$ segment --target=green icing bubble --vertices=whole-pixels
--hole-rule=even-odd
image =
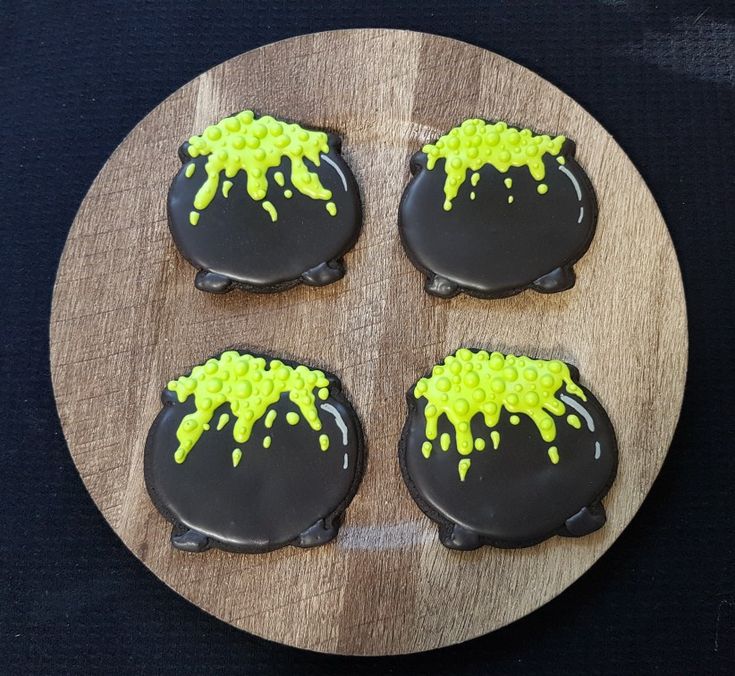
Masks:
[[[438,419],[443,414],[453,427],[457,450],[464,457],[484,447],[484,441],[474,439],[471,429],[471,422],[475,415],[481,415],[486,426],[492,430],[490,436],[495,450],[500,445],[500,434],[496,429],[503,409],[511,414],[510,421],[513,425],[521,422],[518,414],[529,416],[544,441],[551,442],[557,437],[555,417],[564,415],[567,408],[557,396],[562,388],[586,401],[585,393],[572,379],[568,366],[561,361],[534,359],[525,356],[505,355],[498,352],[489,353],[483,350],[475,352],[462,348],[433,368],[430,376],[419,380],[413,390],[414,398],[427,400],[424,410],[426,440],[421,450],[426,455],[425,446],[431,447],[430,441],[436,439]],[[440,446],[449,445],[442,434]]]
[[[290,160],[290,181],[294,188],[309,198],[327,201],[332,197],[331,191],[323,187],[317,174],[309,170],[304,160],[308,160],[318,167],[321,163],[321,154],[329,152],[328,136],[325,132],[306,130],[297,124],[284,122],[268,115],[257,118],[252,111],[247,110],[207,128],[204,133],[189,139],[188,153],[191,157],[208,156],[205,167],[206,179],[195,195],[193,207],[198,210],[204,210],[214,199],[222,174],[230,179],[243,170],[247,177],[247,192],[254,201],[264,201],[263,205],[273,221],[277,220],[277,213],[274,206],[265,200],[269,189],[267,174],[269,169],[279,166],[285,157]],[[286,180],[280,171],[274,175],[275,182],[282,187]]]
[[[174,455],[176,462],[183,463],[205,430],[220,405],[228,403],[236,421],[233,427],[233,437],[237,443],[244,444],[250,438],[254,424],[265,416],[269,408],[279,400],[282,393],[287,392],[291,401],[296,405],[313,430],[319,431],[322,427],[315,401],[315,390],[329,387],[329,382],[323,372],[300,365],[293,367],[275,359],[267,361],[263,358],[228,350],[221,355],[193,368],[190,374],[169,383],[168,389],[177,393],[178,402],[183,402],[193,395],[196,410],[183,418],[176,432],[179,445]]]
[[[544,154],[559,155],[566,138],[562,136],[535,135],[531,130],[509,127],[506,122],[488,123],[480,119],[469,119],[439,138],[435,143],[423,146],[422,151],[428,156],[427,169],[433,170],[439,159],[444,159],[446,176],[444,187],[445,200],[443,207],[446,211],[451,210],[453,201],[465,180],[468,170],[475,172],[489,164],[502,173],[506,173],[510,167],[527,167],[534,180],[540,181],[545,177]],[[470,179],[473,187],[477,180],[474,173]],[[538,190],[542,195],[547,191]]]

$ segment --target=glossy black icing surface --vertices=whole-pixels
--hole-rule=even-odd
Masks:
[[[422,510],[439,525],[440,538],[446,546],[458,549],[472,549],[485,544],[500,547],[520,547],[533,545],[554,535],[581,536],[604,525],[605,517],[601,503],[616,475],[618,458],[615,434],[607,415],[591,393],[583,388],[588,400],[564,393],[589,412],[595,430],[591,432],[584,418],[578,414],[583,426],[578,430],[568,425],[562,417],[556,419],[557,437],[552,443],[544,442],[529,416],[520,415],[520,424],[512,425],[508,411],[503,411],[496,429],[500,434],[499,448],[494,450],[489,431],[479,414],[471,422],[473,434],[486,440],[486,449],[462,456],[456,450],[453,429],[444,415],[438,422],[438,437],[443,433],[449,433],[453,441],[448,451],[442,451],[436,442],[429,458],[422,456],[421,447],[425,439],[424,399],[414,399],[412,387],[407,397],[409,412],[400,445],[400,463],[404,478],[414,499]],[[464,481],[460,481],[457,466],[463,456],[472,460]],[[559,462],[553,465],[547,453],[552,444],[558,448]],[[567,403],[567,415],[576,411]]]
[[[177,447],[176,430],[183,417],[194,411],[193,397],[180,404],[169,392],[164,392],[164,405],[150,429],[145,450],[145,476],[148,492],[157,509],[173,524],[172,543],[181,550],[198,551],[211,547],[246,553],[263,552],[289,545],[312,546],[325,543],[336,536],[344,511],[354,495],[361,479],[364,465],[362,434],[356,414],[343,395],[332,386],[330,398],[317,403],[323,427],[321,431],[314,431],[303,418],[293,427],[286,420],[286,412],[298,410],[285,392],[273,407],[278,414],[272,428],[266,429],[263,418],[255,424],[250,440],[241,445],[233,439],[232,429],[236,420],[226,403],[215,413],[210,430],[204,433],[183,463],[175,463],[174,452]],[[323,405],[331,405],[339,414],[347,429],[347,444],[343,443],[343,433],[332,414],[323,409]],[[221,413],[230,413],[230,421],[218,432],[214,425]],[[330,441],[329,449],[321,451],[318,438],[320,434],[328,434]],[[233,448],[241,448],[242,458],[237,466],[232,465]],[[272,443],[266,450],[262,443],[266,435],[271,435]]]
[[[215,282],[208,282],[202,274],[197,277],[197,287],[203,290],[218,293],[236,286],[252,292],[280,291],[300,283],[319,285],[335,281],[344,275],[341,258],[356,243],[361,225],[361,207],[358,187],[352,173],[339,152],[339,138],[329,135],[330,152],[323,156],[319,168],[305,158],[306,167],[318,174],[321,184],[330,191],[338,212],[333,216],[326,211],[324,200],[309,198],[290,185],[290,159],[284,158],[280,165],[267,171],[269,187],[267,198],[277,210],[277,221],[273,221],[260,202],[252,199],[246,191],[247,177],[243,170],[227,180],[223,174],[220,181],[229,180],[233,183],[227,198],[222,194],[221,185],[211,203],[201,211],[197,225],[193,226],[189,220],[194,198],[202,182],[195,178],[205,176],[206,155],[192,159],[186,152],[187,143],[178,152],[184,163],[174,179],[168,195],[168,218],[170,231],[181,254],[198,270],[218,274]],[[303,273],[328,262],[333,274],[302,278]],[[284,188],[277,185],[273,175],[280,170],[287,179]],[[185,177],[185,163],[193,162],[196,168],[193,178]],[[284,197],[284,189],[292,189],[292,198]]]
[[[462,291],[470,295],[491,298],[512,295],[528,288],[547,293],[564,290],[574,284],[572,265],[587,251],[595,232],[597,208],[594,192],[587,176],[573,158],[574,144],[567,139],[561,152],[566,164],[561,164],[550,154],[544,155],[546,194],[536,192],[540,182],[533,179],[527,167],[512,167],[504,174],[488,164],[479,170],[480,180],[476,186],[472,185],[468,174],[448,212],[443,209],[445,180],[444,159],[438,160],[432,171],[426,168],[427,155],[419,151],[411,160],[412,178],[404,192],[399,211],[399,229],[405,250],[413,264],[427,276],[427,292],[448,298]],[[503,181],[512,178],[512,187],[508,189]],[[560,268],[562,272],[543,279]]]

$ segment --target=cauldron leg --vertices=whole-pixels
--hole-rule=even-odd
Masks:
[[[443,277],[438,275],[435,275],[431,277],[427,277],[425,284],[425,291],[431,295],[444,298],[451,298],[459,293],[459,288],[456,283]]]
[[[202,291],[215,294],[224,293],[230,290],[232,286],[232,280],[224,275],[204,270],[201,270],[196,274],[195,281],[196,288]]]
[[[345,269],[341,261],[324,262],[308,270],[301,275],[302,282],[311,286],[323,286],[337,281],[345,275]]]
[[[573,516],[566,520],[565,525],[559,534],[563,536],[572,537],[580,537],[591,533],[601,528],[606,523],[606,516],[604,508],[600,503],[597,503],[583,508]]]
[[[570,289],[575,285],[575,274],[572,267],[560,267],[534,281],[531,287],[536,291],[542,293],[555,293]]]
[[[439,540],[447,548],[459,550],[473,550],[479,548],[482,544],[479,537],[475,532],[457,524],[447,525],[443,524],[439,526]]]
[[[207,550],[210,546],[208,537],[202,533],[192,529],[188,529],[182,532],[179,528],[173,527],[171,535],[171,542],[173,547],[180,550],[190,552],[201,552]]]
[[[312,547],[321,545],[330,541],[336,537],[338,533],[338,524],[334,523],[330,526],[326,525],[324,519],[319,519],[317,522],[305,530],[299,535],[297,540],[294,544],[300,547]]]

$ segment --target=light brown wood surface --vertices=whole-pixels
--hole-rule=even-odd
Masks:
[[[51,321],[52,376],[59,412],[72,457],[86,486],[107,521],[136,556],[172,589],[222,620],[269,639],[319,651],[355,654],[407,653],[456,643],[499,628],[542,606],[582,575],[612,544],[637,511],[664,461],[682,401],[687,353],[685,302],[676,257],[664,222],[644,182],[618,145],[579,105],[535,74],[493,53],[449,39],[403,31],[353,30],[302,36],[251,51],[208,71],[166,99],[131,132],[97,176],[71,228],[56,280]],[[366,428],[369,459],[365,477],[336,542],[313,550],[286,549],[264,555],[237,555],[214,551],[195,556],[171,549],[168,523],[152,508],[143,483],[143,444],[165,382],[185,368],[230,345],[248,346],[317,365],[339,374]],[[583,380],[604,404],[617,430],[620,448],[619,476],[605,503],[609,520],[603,530],[582,539],[555,539],[526,550],[452,552],[439,545],[434,528],[413,503],[400,478],[396,449],[405,414],[404,392],[427,368],[463,344],[565,359],[579,366]],[[598,231],[589,252],[576,266],[579,281],[571,291],[548,296],[527,292],[506,300],[436,299],[423,293],[423,279],[403,255],[396,226],[398,201],[409,176],[408,159],[415,150],[470,115],[501,120],[571,137],[577,142],[578,158],[596,188],[600,209]],[[354,251],[347,255],[347,278],[323,289],[302,287],[274,295],[207,295],[193,288],[194,270],[177,254],[167,228],[165,195],[179,164],[176,152],[181,141],[228,114],[247,107],[337,131],[343,138],[343,152],[362,189],[365,227]]]

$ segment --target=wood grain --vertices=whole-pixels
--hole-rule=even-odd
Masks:
[[[538,76],[495,54],[445,38],[403,31],[353,30],[302,36],[245,53],[201,75],[164,101],[131,132],[97,176],[71,228],[56,281],[51,322],[52,375],[59,413],[74,462],[98,509],[134,554],[170,587],[205,610],[238,627],[275,641],[320,651],[354,654],[407,653],[456,643],[499,628],[538,608],[570,585],[604,553],[635,514],[661,467],[676,423],[682,399],[687,357],[686,313],[679,268],[665,224],[644,182],[616,142],[576,103]],[[288,549],[257,557],[214,552],[188,556],[169,547],[169,526],[148,501],[143,479],[143,443],[166,381],[186,367],[229,345],[247,346],[322,366],[339,374],[365,425],[369,455],[368,470],[337,542],[314,550]],[[562,358],[579,365],[583,379],[608,409],[620,442],[620,475],[605,502],[610,521],[599,533],[577,540],[556,538],[528,550],[451,552],[438,545],[434,528],[412,502],[399,476],[397,444],[405,413],[404,393],[419,374],[462,344]],[[600,206],[599,230],[588,254],[576,266],[579,281],[573,290],[547,297],[529,292],[507,300],[435,299],[422,292],[422,279],[402,253],[396,226],[398,200],[409,175],[408,158],[417,148],[470,115],[502,120],[567,135],[577,141],[579,160],[595,184]],[[248,107],[335,130],[344,137],[343,150],[362,188],[365,227],[355,250],[346,257],[348,277],[324,289],[302,287],[269,297],[235,293],[218,298],[194,290],[192,269],[176,252],[166,226],[165,194],[179,163],[175,151],[182,140],[231,112]]]

